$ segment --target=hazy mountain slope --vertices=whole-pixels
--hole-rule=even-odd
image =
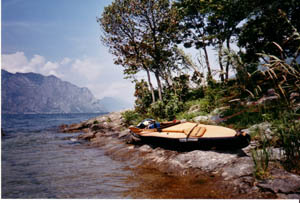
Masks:
[[[1,71],[2,77],[1,87],[2,91],[2,113],[74,113],[97,112],[102,112],[106,111],[104,107],[93,95],[87,88],[80,88],[68,82],[63,81],[54,76],[45,76],[34,73],[19,73],[13,74],[3,70]]]

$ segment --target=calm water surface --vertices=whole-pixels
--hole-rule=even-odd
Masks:
[[[169,176],[154,169],[139,167],[130,160],[113,159],[106,150],[100,147],[91,147],[87,142],[79,141],[75,137],[79,134],[64,134],[57,131],[59,125],[64,124],[77,123],[84,120],[98,116],[97,114],[61,114],[51,115],[2,115],[2,127],[6,136],[2,136],[2,198],[220,198],[220,192],[214,191],[206,181],[196,181],[187,177],[177,177]],[[122,148],[126,147],[122,142],[117,146],[111,146]]]
[[[57,126],[63,123],[67,124],[76,123],[98,115],[86,114],[63,114],[51,115],[47,115],[2,115],[2,125],[5,135],[2,139],[2,197],[5,198],[118,198],[123,197],[121,194],[129,188],[124,186],[124,181],[130,174],[130,170],[124,170],[124,163],[115,161],[104,155],[104,152],[97,148],[88,147],[85,143],[78,142],[75,138],[76,134],[63,134],[57,132]]]

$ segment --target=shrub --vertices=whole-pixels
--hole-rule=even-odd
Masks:
[[[134,111],[129,110],[122,113],[123,122],[124,122],[126,126],[134,125],[138,123],[138,122],[142,120],[142,119],[138,113]]]
[[[110,117],[108,117],[106,121],[106,122],[111,123],[112,121]]]
[[[150,116],[154,117],[155,119],[160,118],[165,118],[165,109],[164,111],[165,106],[163,102],[159,100],[160,101],[156,101],[156,102],[151,104],[150,106],[150,110],[149,112]]]

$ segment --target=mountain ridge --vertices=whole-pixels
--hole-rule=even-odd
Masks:
[[[17,114],[22,113],[26,114],[43,113],[105,113],[116,109],[119,110],[118,108],[105,107],[99,99],[96,99],[89,89],[85,87],[79,87],[69,82],[60,79],[52,75],[46,76],[36,73],[11,73],[1,68],[1,76],[2,104],[1,108],[3,113],[10,114]]]

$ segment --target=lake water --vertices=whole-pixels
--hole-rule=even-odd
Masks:
[[[105,146],[104,148],[92,146],[87,142],[83,141],[79,141],[75,138],[79,133],[66,134],[58,132],[58,125],[76,123],[98,116],[98,114],[41,114],[39,115],[2,115],[2,126],[5,135],[1,137],[2,139],[2,198],[106,198],[217,198],[223,198],[227,196],[224,192],[216,190],[210,185],[214,183],[214,178],[210,181],[204,180],[196,181],[187,177],[178,177],[170,176],[153,168],[144,168],[139,165],[138,159],[122,159],[117,156],[111,156],[109,146]],[[111,145],[111,149],[122,148],[127,146],[122,142],[118,143]]]

